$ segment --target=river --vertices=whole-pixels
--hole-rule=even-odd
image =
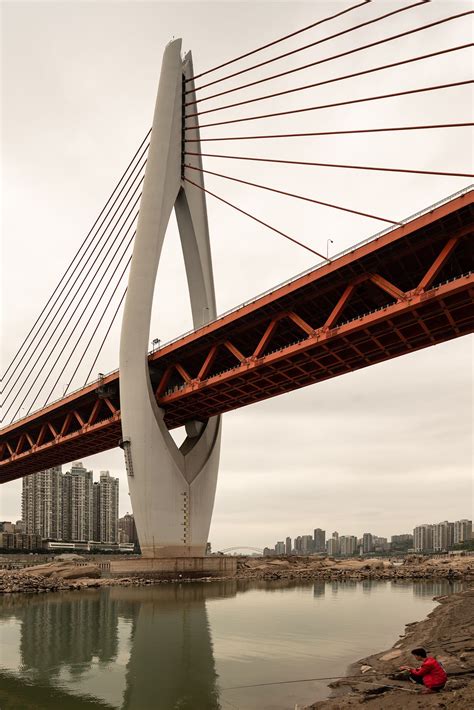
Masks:
[[[461,583],[368,581],[339,583],[323,582],[299,583],[226,581],[220,582],[158,585],[143,587],[119,587],[39,595],[11,595],[0,598],[0,706],[2,710],[83,710],[95,708],[134,710],[289,710],[328,696],[327,681],[281,682],[343,675],[349,663],[392,645],[408,622],[423,619],[435,605],[432,596],[461,590]]]

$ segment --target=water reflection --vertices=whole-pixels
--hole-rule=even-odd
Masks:
[[[214,661],[211,636],[206,609],[206,599],[236,596],[236,583],[228,582],[202,585],[172,585],[142,588],[116,588],[26,598],[19,595],[5,599],[2,605],[2,619],[20,622],[19,645],[21,665],[10,663],[8,658],[2,659],[2,686],[8,689],[8,698],[0,706],[4,708],[73,708],[74,700],[82,702],[76,707],[101,707],[140,710],[212,710],[220,708],[216,686],[217,676]],[[18,670],[29,685],[25,686],[10,674]],[[66,686],[76,697],[70,698],[62,689]],[[121,667],[121,677],[114,678],[114,671]],[[94,686],[100,686],[92,698],[89,693]],[[30,697],[32,687],[36,692]]]
[[[324,597],[326,589],[326,582],[321,580],[317,580],[313,585],[313,596],[316,597]]]
[[[326,685],[278,686],[236,691],[225,690],[239,685],[343,673],[348,664],[359,657],[389,646],[407,621],[423,617],[432,608],[431,597],[462,590],[463,583],[440,581],[363,581],[327,582],[319,580],[307,585],[293,582],[220,582],[107,589],[35,596],[9,595],[0,600],[0,631],[3,655],[0,661],[0,707],[4,710],[84,710],[95,708],[130,710],[222,710],[232,707],[252,709],[293,707],[325,696]]]

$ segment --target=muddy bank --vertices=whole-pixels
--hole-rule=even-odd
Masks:
[[[455,710],[466,710],[474,706],[474,587],[457,594],[437,598],[439,605],[421,622],[407,624],[404,635],[389,649],[360,660],[348,669],[347,677],[330,684],[333,691],[330,699],[307,706],[306,710],[343,710],[365,704],[372,710],[418,710],[426,708],[451,708]],[[438,693],[427,695],[421,693],[422,688],[407,682],[391,680],[388,676],[396,672],[401,665],[415,665],[411,650],[419,646],[424,647],[444,664],[448,673],[448,681],[444,690]]]

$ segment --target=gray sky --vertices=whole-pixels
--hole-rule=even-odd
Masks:
[[[302,3],[2,2],[2,28],[2,370],[6,367],[150,126],[163,48],[172,37],[183,36],[183,49],[193,51],[195,71],[201,71],[351,5],[350,1]],[[462,338],[225,415],[220,474],[210,538],[215,546],[274,544],[276,539],[311,532],[315,526],[351,535],[369,531],[386,536],[411,530],[415,524],[472,516],[472,339]],[[205,168],[395,219],[406,217],[467,185],[467,179],[269,165],[207,159]],[[469,172],[472,167],[472,140],[468,129],[306,139],[211,143],[213,151],[265,157]],[[208,203],[218,308],[222,312],[314,264],[313,256],[209,198]],[[203,137],[472,121],[468,88],[458,88],[203,130]],[[324,253],[328,237],[334,253],[382,229],[385,223],[301,202],[209,177],[209,188]],[[468,79],[471,69],[467,50],[211,115],[213,121],[230,119]],[[464,18],[207,103],[207,108],[330,78],[473,41],[471,28]],[[434,1],[224,83],[226,88],[325,57],[470,9],[470,2]],[[192,327],[182,258],[174,219],[169,229],[160,266],[150,338],[167,340]],[[380,0],[239,63],[238,69],[411,3]],[[96,471],[107,468],[121,480],[121,512],[130,509],[121,451],[110,451],[83,461]],[[0,520],[20,518],[21,481],[3,485],[0,494]],[[95,368],[105,373],[118,366],[118,322]]]

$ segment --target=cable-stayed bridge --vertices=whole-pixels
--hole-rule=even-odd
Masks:
[[[469,89],[473,79],[458,78],[394,92],[347,98],[347,89],[341,100],[264,112],[253,105],[362,76],[376,74],[470,49],[466,42],[369,68],[316,81],[247,98],[250,89],[370,49],[468,20],[471,11],[458,13],[334,54],[262,77],[251,72],[423,5],[422,1],[379,14],[242,69],[240,63],[252,57],[355,10],[361,12],[367,3],[361,2],[202,73],[194,73],[191,54],[181,57],[179,40],[170,44],[165,52],[153,124],[90,231],[3,375],[3,428],[0,432],[0,480],[6,481],[122,445],[136,511],[152,509],[166,520],[164,529],[151,531],[154,523],[138,522],[140,538],[150,540],[148,554],[173,554],[183,546],[194,554],[206,539],[205,528],[212,508],[221,429],[219,414],[469,333],[473,331],[473,191],[469,186],[407,219],[397,220],[374,211],[319,199],[311,184],[306,195],[223,172],[219,165],[301,166],[370,172],[410,174],[470,180],[469,170],[453,172],[431,164],[423,168],[320,162],[254,153],[271,141],[387,133],[387,137],[415,132],[464,131],[474,124],[455,118],[449,124],[432,121],[417,125],[393,125],[326,131],[275,133],[259,129],[235,134],[241,123],[259,127],[277,116],[290,120],[293,116],[398,98]],[[207,195],[317,257],[321,262],[314,268],[218,318],[216,313],[206,207]],[[227,196],[223,186],[230,183],[292,199],[384,223],[385,230],[335,257],[325,254],[325,246],[304,241]],[[146,353],[155,278],[169,215],[174,207],[177,216],[193,311],[194,331]],[[102,349],[124,305],[119,370],[91,380]],[[184,425],[189,438],[176,452],[166,431]],[[165,480],[173,503],[161,492],[153,502],[148,493],[158,480]],[[226,142],[253,147],[241,152],[206,147]],[[222,191],[209,190],[205,176],[222,181]],[[228,111],[244,107],[251,114],[227,119]],[[58,384],[68,379],[62,398],[57,399]],[[76,382],[87,362],[88,373],[83,384]],[[175,523],[185,529],[166,536]],[[469,145],[459,140],[460,154]],[[200,511],[205,498],[209,510]],[[224,72],[218,79],[207,76]]]
[[[147,355],[149,372],[158,405],[164,409],[166,426],[171,429],[193,420],[205,420],[209,417],[469,333],[474,328],[472,231],[474,223],[474,189],[468,189],[396,227],[314,269]],[[67,461],[116,447],[121,438],[119,373],[118,369],[2,429],[0,470],[4,481]]]

